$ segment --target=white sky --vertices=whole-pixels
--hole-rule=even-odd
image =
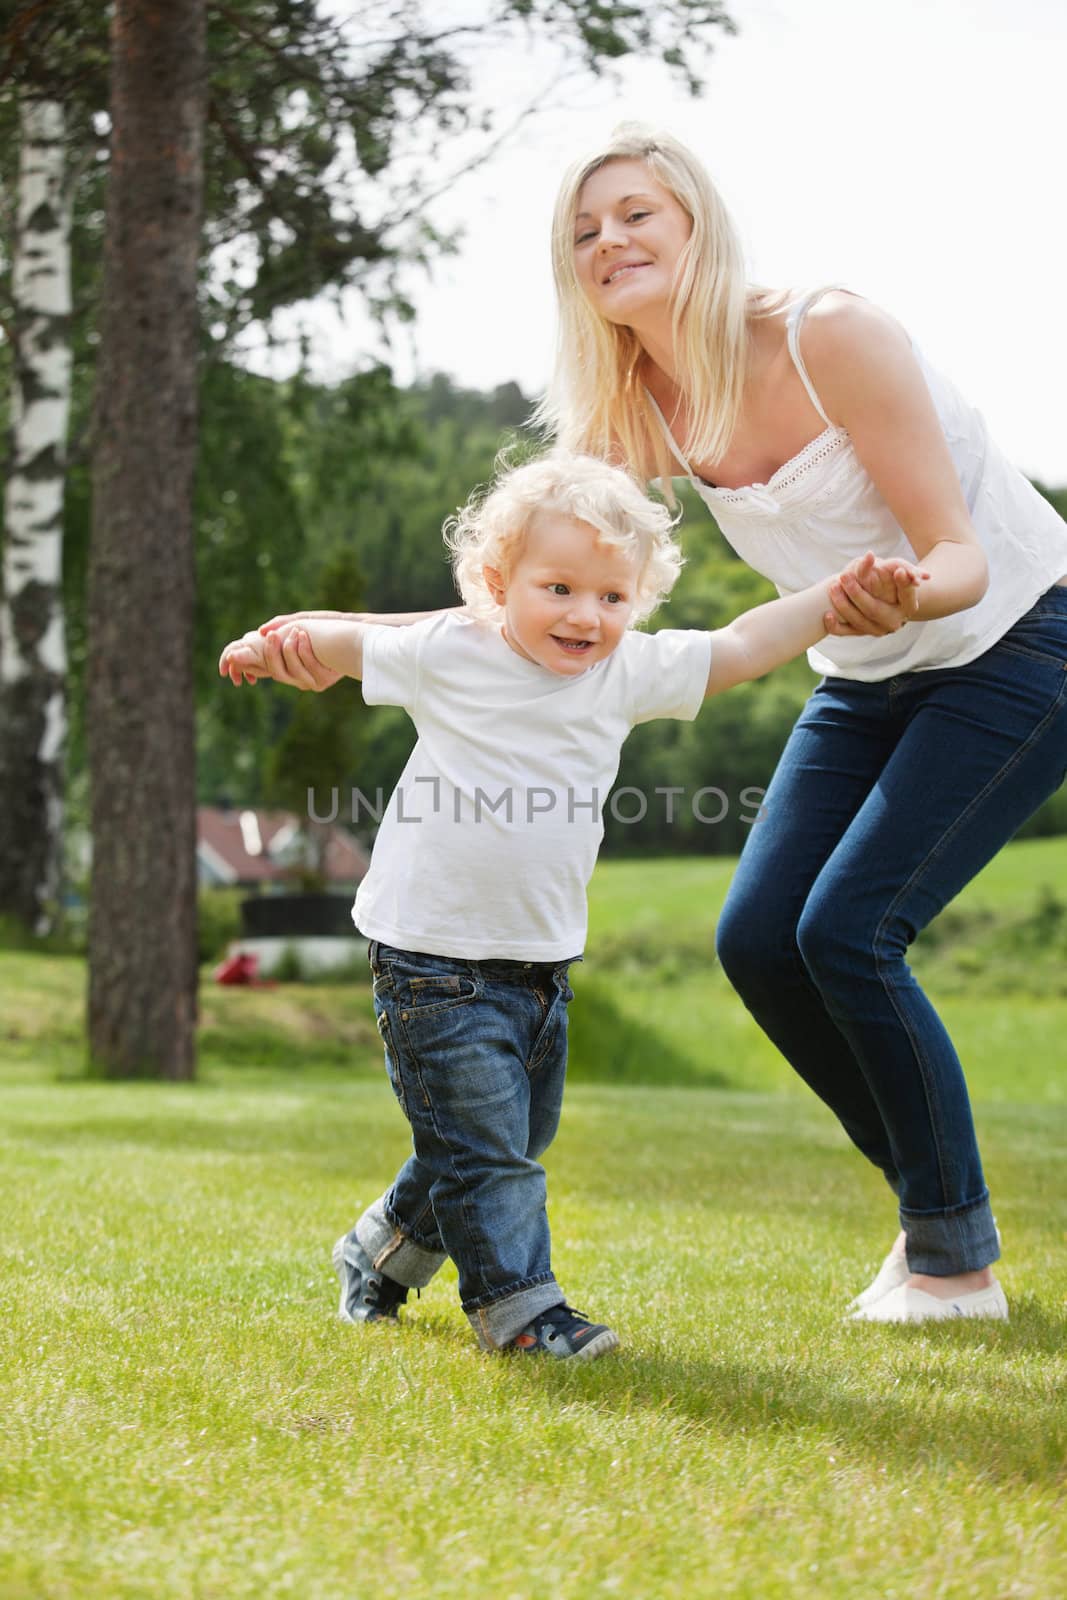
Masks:
[[[1055,485],[1067,484],[1067,220],[1063,105],[1067,96],[1067,0],[727,0],[741,35],[722,38],[707,65],[704,99],[691,102],[658,65],[629,63],[620,89],[588,84],[525,126],[519,137],[437,203],[434,220],[466,229],[461,252],[411,283],[419,321],[391,353],[398,382],[441,369],[466,386],[488,389],[512,378],[533,396],[546,382],[554,343],[554,303],[548,261],[549,224],[555,191],[564,166],[626,117],[667,127],[704,157],[742,231],[753,279],[773,285],[843,283],[888,307],[985,415],[1004,449],[1025,471]],[[373,354],[374,336],[353,295],[340,323],[325,309],[316,314],[316,368],[323,377],[340,377]],[[503,104],[528,97],[547,64],[515,50],[492,58],[493,97]]]

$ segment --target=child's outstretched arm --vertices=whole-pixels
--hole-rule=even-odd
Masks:
[[[270,677],[285,682],[290,677],[284,662],[284,646],[294,634],[306,652],[311,652],[332,684],[343,676],[362,678],[364,623],[355,620],[322,618],[291,625],[287,631],[264,636],[257,629],[226,646],[219,660],[219,675],[229,676],[234,685],[246,680],[253,683],[260,677]],[[319,687],[330,686],[324,682]]]
[[[268,642],[268,659],[271,666],[270,675],[274,680],[303,690],[320,692],[336,683],[339,675],[326,667],[316,656],[303,625],[316,620],[325,620],[393,626],[406,626],[441,613],[433,611],[377,614],[371,613],[350,613],[322,610],[277,615],[261,625],[260,630]],[[464,607],[456,607],[451,609],[462,611]]]
[[[859,589],[864,591],[864,610],[856,609],[858,624],[850,631],[878,637],[897,630],[917,614],[919,587],[926,577],[926,570],[900,560],[883,564],[869,552],[832,579],[745,612],[726,627],[713,632],[710,669],[706,692],[708,696],[758,677],[794,658],[826,635],[835,616],[833,594],[854,595]],[[887,592],[891,583],[893,600],[878,597]],[[865,585],[869,583],[879,592],[872,595]]]

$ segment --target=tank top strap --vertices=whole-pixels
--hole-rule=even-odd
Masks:
[[[686,476],[693,480],[695,476],[686,458],[674,437],[663,413],[657,402],[649,389],[645,387],[644,391],[647,399],[660,425],[665,440],[670,450],[682,467]]]
[[[829,428],[834,426],[823,408],[799,350],[799,330],[803,319],[812,305],[826,293],[841,289],[841,285],[829,284],[810,291],[799,299],[789,312],[786,325],[787,343],[790,356],[816,411]]]

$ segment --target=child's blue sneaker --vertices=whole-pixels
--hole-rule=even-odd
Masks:
[[[371,1259],[352,1231],[338,1240],[333,1250],[332,1261],[341,1285],[339,1316],[341,1320],[350,1323],[386,1320],[398,1321],[398,1308],[406,1299],[409,1289],[375,1269]]]
[[[548,1354],[560,1359],[574,1358],[583,1360],[594,1359],[617,1347],[619,1343],[618,1335],[606,1325],[596,1324],[565,1304],[561,1303],[541,1313],[515,1338],[504,1348],[526,1354]]]

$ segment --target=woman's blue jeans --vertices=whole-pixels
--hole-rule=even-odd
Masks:
[[[746,845],[718,926],[717,945],[722,964],[754,1018],[897,1192],[911,1271],[945,1276],[983,1268],[999,1255],[962,1067],[941,1020],[909,971],[905,953],[914,939],[1063,781],[1067,767],[1067,587],[1054,587],[992,648],[966,666],[905,674],[877,683],[828,678],[814,691],[791,736]]]
[[[379,1270],[408,1287],[423,1287],[448,1255],[457,1263],[461,1302],[482,1348],[495,1349],[509,1342],[541,1312],[564,1301],[551,1269],[545,1174],[537,1159],[552,1141],[559,1123],[567,1059],[568,964],[466,960],[409,952],[372,941],[369,952],[374,982],[374,1003],[391,1083],[412,1130],[414,1151],[387,1192],[356,1222],[356,1236]]]

